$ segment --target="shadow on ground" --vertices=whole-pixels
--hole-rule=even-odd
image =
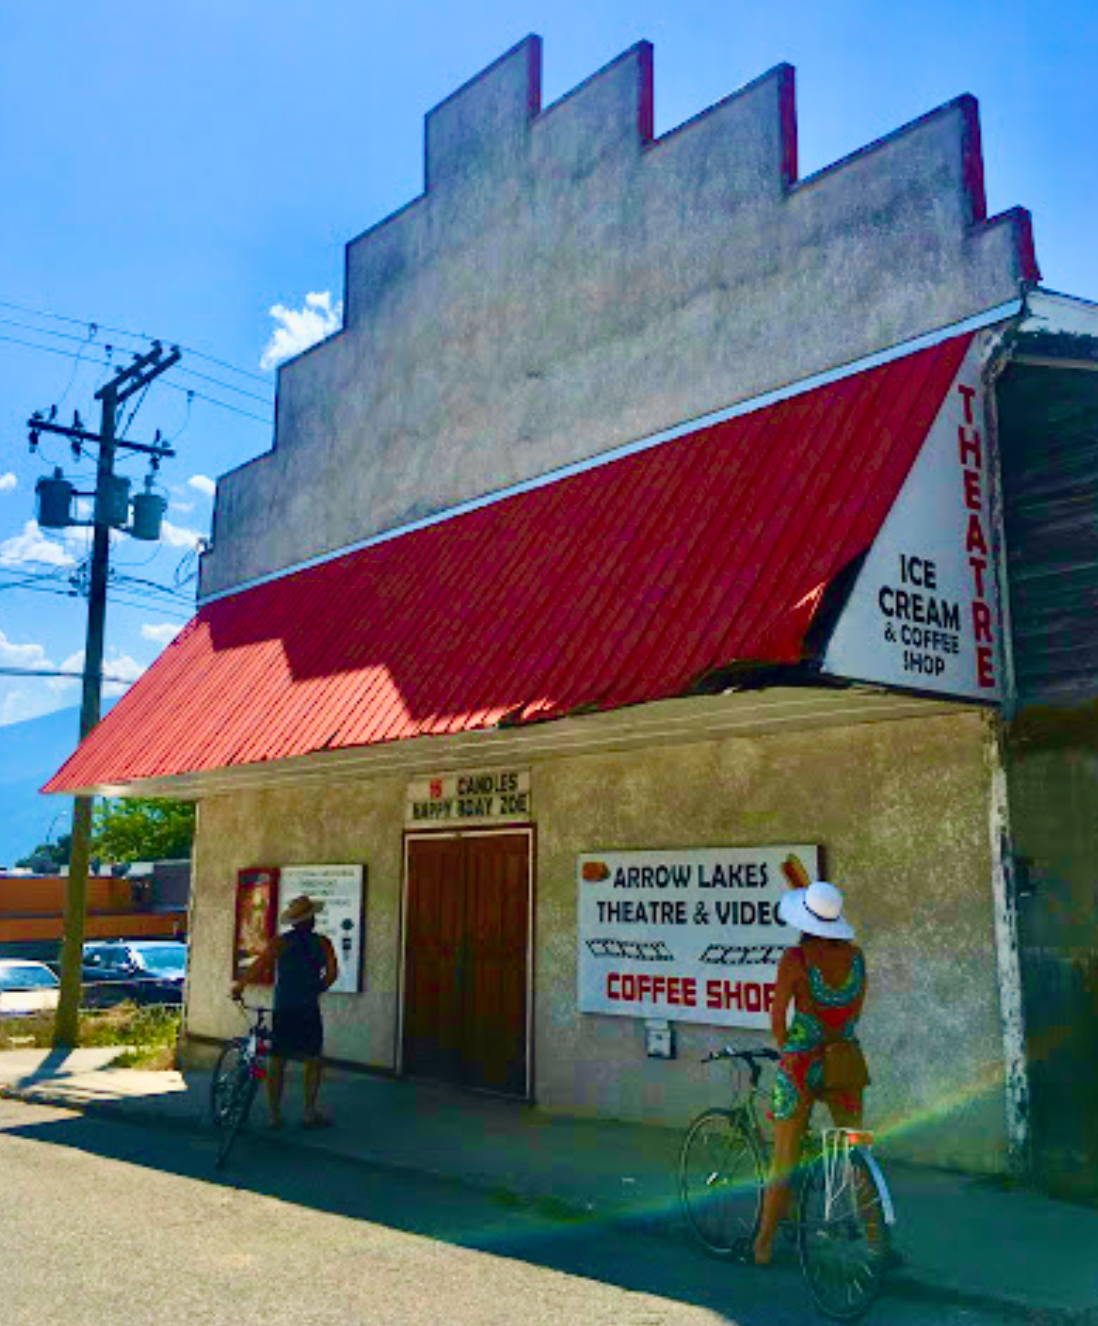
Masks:
[[[57,1115],[51,1110],[49,1119],[8,1120],[3,1134],[78,1150],[107,1159],[151,1168],[215,1186],[227,1187],[479,1251],[707,1309],[717,1322],[734,1322],[739,1326],[801,1326],[814,1315],[794,1257],[787,1249],[782,1262],[765,1273],[714,1261],[696,1249],[685,1234],[674,1240],[581,1214],[554,1199],[524,1198],[508,1191],[488,1192],[458,1181],[395,1170],[286,1144],[281,1135],[265,1135],[256,1128],[241,1137],[224,1173],[214,1171],[214,1136],[186,1124],[147,1126],[89,1115]]]

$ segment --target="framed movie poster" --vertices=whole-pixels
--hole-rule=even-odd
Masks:
[[[238,871],[236,895],[236,908],[233,971],[233,980],[238,979],[265,948],[271,938],[277,931],[277,920],[279,869],[274,867],[254,867]]]

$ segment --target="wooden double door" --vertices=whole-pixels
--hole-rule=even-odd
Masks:
[[[430,836],[408,840],[402,1071],[408,1074],[521,1097],[528,1096],[528,955],[530,892],[530,836],[526,832],[461,836]]]

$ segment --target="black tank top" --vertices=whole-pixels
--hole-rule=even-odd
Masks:
[[[301,1008],[316,1004],[322,991],[326,962],[324,948],[315,932],[292,930],[285,939],[277,964],[274,1004],[275,1009]]]

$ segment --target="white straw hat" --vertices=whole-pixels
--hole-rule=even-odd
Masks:
[[[796,930],[823,938],[852,939],[856,933],[843,916],[843,895],[837,887],[825,881],[816,881],[806,888],[789,891],[780,898],[778,909],[779,918]]]

